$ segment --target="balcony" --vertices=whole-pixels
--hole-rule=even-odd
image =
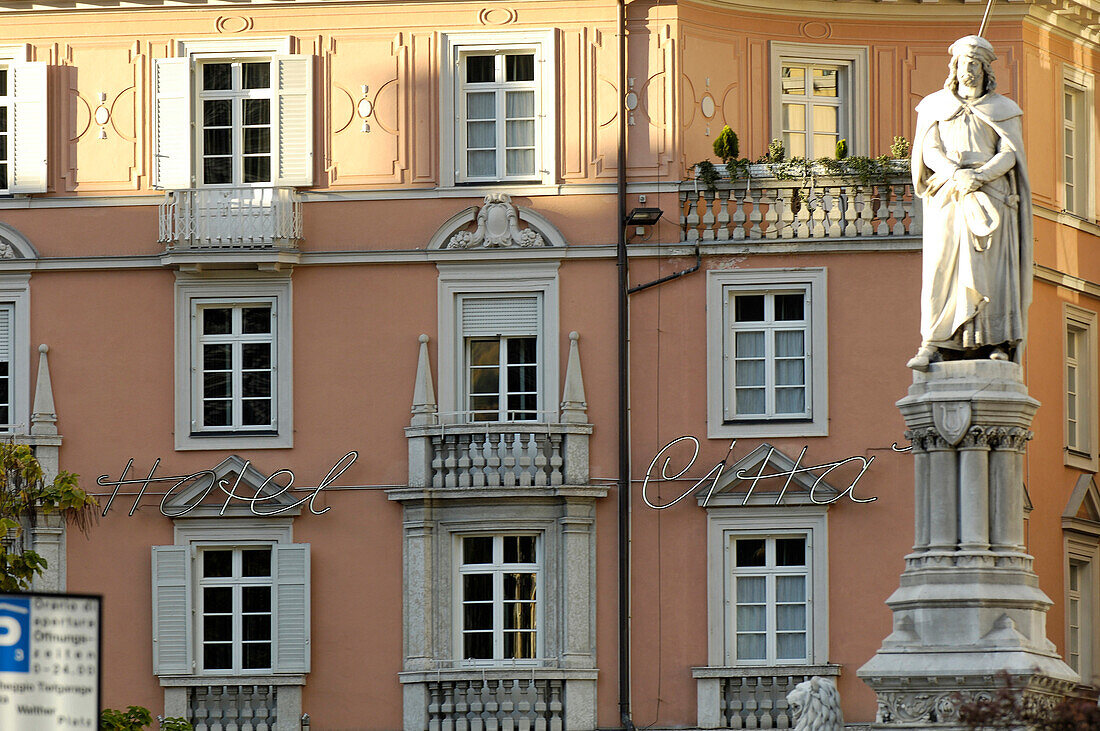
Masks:
[[[692,675],[697,680],[698,726],[703,729],[744,729],[795,728],[786,697],[798,684],[815,676],[839,676],[841,667],[834,665],[817,665],[813,666],[738,667],[705,667],[693,668]]]
[[[912,190],[912,182],[908,173],[893,175],[887,179],[865,182],[853,178],[812,174],[805,177],[782,179],[757,168],[750,178],[731,182],[723,176],[712,192],[696,180],[682,181],[680,188],[682,241],[701,244],[731,242],[756,243],[803,241],[808,243],[858,245],[907,238],[919,239],[921,232],[921,207]]]
[[[159,241],[165,245],[162,263],[189,268],[212,266],[255,265],[264,268],[278,268],[282,265],[292,265],[298,261],[298,245],[302,237],[301,198],[294,188],[256,187],[218,187],[167,191],[159,210]]]

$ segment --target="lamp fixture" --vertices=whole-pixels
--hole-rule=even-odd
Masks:
[[[641,207],[635,207],[627,215],[624,221],[624,226],[651,226],[656,224],[662,216],[663,212],[661,208]]]

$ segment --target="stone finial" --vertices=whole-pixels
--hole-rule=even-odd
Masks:
[[[58,434],[56,423],[57,419],[51,381],[47,354],[49,349],[48,345],[43,344],[38,347],[40,353],[36,387],[31,418],[31,435],[37,435],[50,436]]]
[[[576,331],[569,332],[570,344],[566,374],[563,390],[561,407],[562,415],[560,420],[564,423],[587,423],[588,419],[586,411],[587,407],[582,376],[578,345],[579,335]]]
[[[411,422],[411,426],[420,426],[434,424],[436,420],[437,407],[431,373],[428,349],[429,336],[422,333],[419,337],[419,355],[414,387],[413,402],[411,412],[413,416]]]
[[[459,231],[452,236],[445,247],[454,249],[481,248],[519,247],[524,248],[545,246],[546,244],[541,234],[533,228],[520,229],[518,213],[508,194],[500,193],[486,195],[484,203],[477,215],[476,228],[473,232]]]
[[[841,709],[839,693],[833,680],[825,677],[814,676],[799,684],[786,696],[792,716],[794,731],[843,731],[844,725]]]

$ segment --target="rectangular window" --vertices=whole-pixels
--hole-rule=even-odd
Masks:
[[[1062,89],[1063,135],[1063,165],[1064,207],[1067,212],[1086,218],[1092,216],[1092,185],[1090,141],[1092,121],[1091,106],[1091,76],[1067,68],[1074,78],[1066,78]]]
[[[13,363],[15,348],[15,308],[14,304],[0,304],[0,432],[11,432],[16,431],[19,425],[15,424]]]
[[[1088,599],[1087,594],[1083,597],[1082,593],[1083,575],[1087,566],[1077,561],[1070,561],[1069,568],[1067,594],[1067,645],[1066,652],[1067,662],[1074,671],[1081,673],[1082,669],[1081,662],[1082,641],[1081,626],[1083,620],[1087,618],[1087,608],[1082,606],[1083,599]]]
[[[1095,471],[1097,454],[1097,438],[1095,416],[1097,405],[1093,381],[1096,376],[1095,313],[1073,306],[1065,305],[1064,344],[1064,404],[1066,464]]]
[[[521,295],[485,296],[461,295],[461,328],[464,338],[464,386],[466,394],[465,412],[469,421],[517,421],[541,419],[540,390],[540,352],[541,296]]]
[[[805,418],[810,416],[807,374],[809,370],[808,338],[809,322],[808,293],[806,287],[787,291],[730,291],[729,307],[731,368],[728,377],[730,389],[727,400],[727,418]]]
[[[481,662],[526,660],[534,662],[539,657],[539,640],[538,631],[540,611],[538,593],[540,578],[540,541],[537,535],[478,535],[461,537],[459,541],[459,567],[458,590],[460,594],[460,657],[465,661]]]
[[[274,380],[276,367],[275,316],[275,301],[257,299],[233,304],[196,300],[194,304],[195,370],[195,398],[194,429],[198,431],[273,430],[276,426]]]
[[[837,140],[848,135],[846,120],[846,67],[828,64],[783,62],[781,66],[782,119],[781,124],[782,139],[788,157],[834,158]]]
[[[1086,414],[1082,413],[1082,390],[1087,388],[1088,379],[1081,379],[1082,364],[1080,359],[1087,351],[1087,344],[1085,340],[1086,331],[1072,325],[1066,328],[1066,439],[1068,449],[1082,451],[1088,441],[1086,430],[1088,425]]]
[[[222,674],[272,670],[272,550],[270,546],[251,546],[242,548],[204,548],[199,551],[199,612],[201,619],[201,666],[203,671]]]
[[[197,83],[201,125],[199,180],[200,185],[264,185],[272,182],[272,64],[270,60],[231,61],[227,60],[209,60],[198,64]]]
[[[536,178],[538,124],[539,118],[535,52],[528,49],[493,53],[472,51],[460,54],[460,147],[464,152],[462,163],[463,178],[468,181],[531,180]]]
[[[12,156],[12,127],[13,117],[10,93],[10,84],[9,69],[5,66],[0,66],[0,193],[9,191]]]
[[[731,606],[733,614],[730,624],[734,629],[734,656],[738,664],[755,664],[766,665],[807,663],[812,640],[808,620],[812,589],[807,537],[803,534],[759,537],[736,537],[731,540]]]

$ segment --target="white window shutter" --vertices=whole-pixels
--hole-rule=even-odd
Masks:
[[[535,296],[516,296],[494,297],[463,297],[462,302],[462,331],[464,337],[523,335],[537,335],[539,331],[540,317],[539,297]]]
[[[153,628],[153,670],[156,675],[184,675],[193,674],[191,652],[192,625],[190,601],[190,550],[188,546],[172,546],[152,546]]]
[[[10,193],[39,193],[47,191],[47,132],[49,128],[47,117],[47,63],[17,63],[10,66],[13,119],[12,174],[9,189]]]
[[[153,72],[153,87],[154,95],[152,140],[153,162],[152,186],[163,189],[184,189],[192,187],[192,139],[191,62],[189,58],[154,59]]]
[[[272,56],[273,71],[277,79],[276,118],[278,127],[276,137],[278,147],[274,184],[280,186],[312,186],[313,179],[313,57],[308,55]]]
[[[9,304],[7,305],[0,305],[0,362],[7,363],[11,362],[14,348],[13,345],[13,323],[14,307]],[[11,371],[9,367],[9,375]]]
[[[275,552],[276,590],[275,604],[276,622],[274,671],[278,673],[308,673],[310,669],[310,544],[279,544],[273,547]]]

